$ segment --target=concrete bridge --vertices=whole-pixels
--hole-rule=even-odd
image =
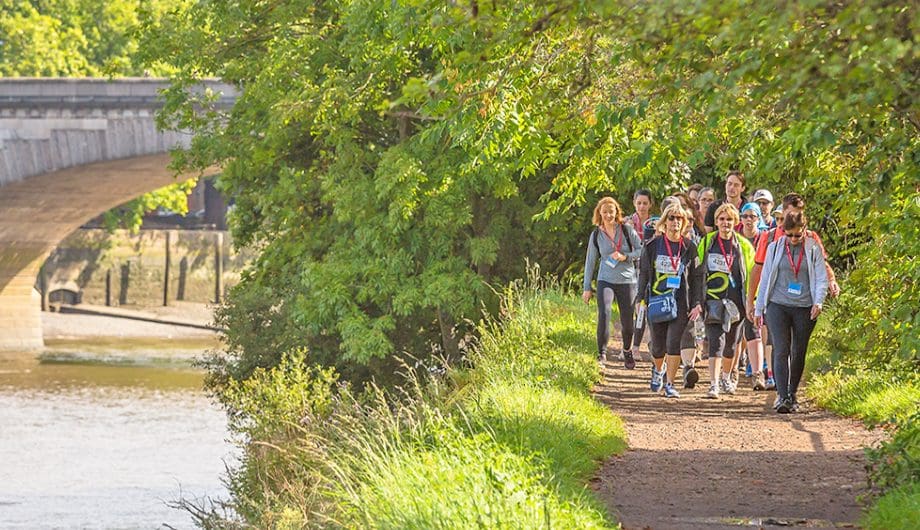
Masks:
[[[40,267],[50,252],[64,237],[93,217],[142,194],[197,175],[176,176],[168,167],[170,150],[189,146],[191,136],[173,131],[158,131],[153,115],[163,104],[157,94],[168,82],[156,79],[0,79],[0,351],[29,351],[43,348],[39,295],[34,288]],[[235,101],[235,92],[230,86],[214,82],[202,84],[222,94],[215,106],[227,108]]]

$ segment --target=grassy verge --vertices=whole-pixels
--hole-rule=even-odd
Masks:
[[[432,376],[437,367],[408,369],[406,386],[390,391],[373,387],[359,393],[337,383],[334,374],[305,367],[303,354],[293,354],[272,371],[259,371],[248,381],[231,385],[224,398],[233,411],[231,428],[245,438],[243,466],[229,477],[237,524],[279,528],[339,527],[384,528],[612,528],[617,525],[585,485],[602,459],[625,449],[625,435],[621,421],[591,397],[590,388],[601,376],[592,354],[593,314],[580,300],[555,288],[510,287],[504,295],[504,319],[482,324],[479,344],[468,360],[468,368]],[[215,514],[200,518],[203,525],[215,524]]]
[[[914,361],[891,359],[882,362],[873,352],[866,352],[865,356],[834,357],[831,346],[840,338],[828,336],[835,332],[826,326],[817,335],[808,359],[811,376],[806,392],[821,406],[841,414],[859,418],[872,428],[884,428],[891,433],[890,438],[878,446],[866,449],[869,464],[870,504],[862,523],[869,530],[920,529],[920,374]]]

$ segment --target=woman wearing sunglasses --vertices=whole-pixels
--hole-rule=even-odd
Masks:
[[[764,360],[764,346],[762,338],[762,327],[755,326],[754,322],[745,318],[743,322],[743,335],[746,345],[753,390],[757,391],[775,387],[772,371],[772,360],[767,358],[767,374],[762,371]],[[750,202],[743,206],[740,213],[741,224],[739,233],[752,244],[753,248],[757,248],[760,238],[766,234],[766,227],[761,216],[761,209],[756,203]]]
[[[734,229],[739,220],[738,209],[730,203],[724,203],[716,209],[714,216],[717,231],[707,234],[699,249],[699,258],[702,264],[706,281],[706,319],[705,331],[709,346],[709,369],[711,385],[707,398],[718,399],[720,392],[734,395],[736,387],[731,375],[734,365],[734,357],[740,341],[747,283],[754,260],[754,248],[746,238],[738,237]]]
[[[638,296],[649,305],[648,315],[653,363],[650,385],[651,390],[657,393],[664,387],[665,397],[678,398],[679,394],[674,385],[677,370],[680,364],[681,339],[689,320],[698,318],[702,310],[703,290],[702,269],[699,265],[696,243],[683,235],[690,221],[678,200],[667,202],[656,228],[659,233],[644,245],[641,257],[638,284]],[[651,301],[653,297],[658,299],[671,298],[675,312],[658,321],[654,320]],[[664,371],[665,356],[667,360],[666,375]]]
[[[760,284],[755,303],[755,326],[761,325],[765,315],[768,330],[772,338],[774,374],[776,379],[777,399],[774,407],[778,413],[794,412],[799,408],[796,394],[804,369],[807,346],[828,291],[828,279],[823,251],[815,240],[806,236],[806,218],[803,212],[795,211],[786,214],[783,221],[784,236],[769,244]]]

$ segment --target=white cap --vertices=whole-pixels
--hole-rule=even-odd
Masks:
[[[756,202],[760,200],[765,200],[771,203],[774,203],[773,197],[770,191],[765,189],[760,189],[755,191],[752,198],[752,202]]]

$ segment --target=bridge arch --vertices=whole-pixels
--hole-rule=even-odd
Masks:
[[[153,115],[162,103],[158,96],[167,81],[156,79],[0,79],[0,351],[29,351],[43,348],[39,295],[33,289],[41,264],[63,238],[90,219],[109,209],[149,191],[189,178],[194,175],[175,175],[168,167],[170,150],[189,146],[191,137],[180,132],[157,130]],[[230,86],[210,81],[207,86],[224,94],[216,104],[223,107],[231,106],[236,94]]]

